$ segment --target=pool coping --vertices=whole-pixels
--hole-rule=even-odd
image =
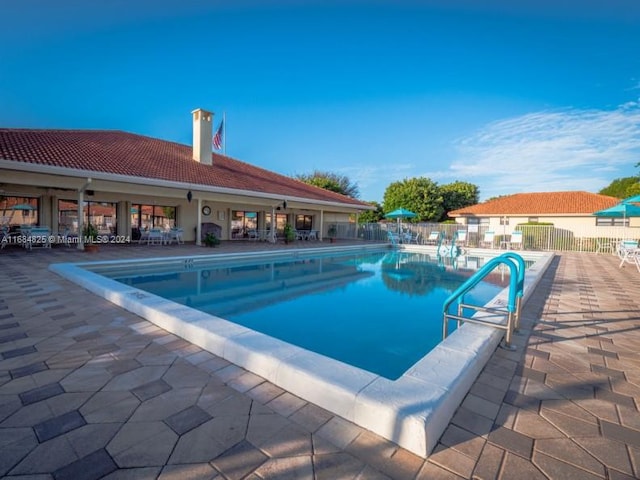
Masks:
[[[150,264],[169,261],[182,262],[185,268],[197,268],[198,264],[213,260],[228,261],[234,259],[293,257],[317,253],[360,252],[380,249],[380,245],[341,247],[322,247],[296,250],[198,256],[52,264],[50,270],[94,293],[205,349],[270,381],[288,391],[384,437],[422,457],[428,456],[474,381],[496,348],[502,336],[502,330],[467,323],[458,329],[396,380],[391,380],[287,343],[206,313],[201,312],[107,278],[81,267],[88,265]],[[526,252],[527,257],[537,258],[536,263],[527,270],[523,303],[528,299],[554,256],[552,252]],[[405,246],[401,250],[435,253],[435,247]],[[492,299],[488,305],[504,305],[507,294],[505,290]],[[473,253],[495,255],[499,251],[474,249]]]

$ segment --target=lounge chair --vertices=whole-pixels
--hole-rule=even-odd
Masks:
[[[523,235],[522,231],[513,231],[510,237],[510,239],[508,243],[508,248],[510,249],[514,249],[514,247],[519,247],[517,248],[522,249],[523,241]]]
[[[466,246],[467,240],[467,231],[465,230],[457,230],[454,237],[454,243],[459,246]]]
[[[428,237],[425,241],[425,244],[430,245],[437,245],[439,241],[440,237],[440,232],[438,231],[431,231]]]
[[[482,239],[481,245],[482,247],[486,247],[487,246],[490,248],[494,248],[495,231],[489,230],[484,233],[483,241]]]

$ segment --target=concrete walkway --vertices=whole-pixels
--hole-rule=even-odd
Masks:
[[[13,246],[0,251],[0,478],[61,479],[331,479],[534,478],[619,479],[640,477],[640,273],[631,267],[619,269],[615,257],[568,253],[558,256],[524,311],[524,328],[517,338],[518,352],[497,350],[463,402],[430,458],[426,461],[195,346],[83,290],[47,270],[48,263],[174,255],[194,255],[273,247],[271,245],[235,242],[214,250],[191,246],[104,246],[94,255],[63,247],[28,252]]]

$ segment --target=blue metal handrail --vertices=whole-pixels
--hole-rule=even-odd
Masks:
[[[516,260],[518,268],[516,300],[516,312],[514,326],[514,331],[518,331],[520,327],[520,319],[521,307],[524,290],[525,271],[526,267],[524,259],[517,253],[509,251],[499,256]]]
[[[506,330],[505,339],[505,346],[510,349],[515,322],[519,323],[521,300],[523,296],[525,264],[523,258],[513,252],[507,252],[490,260],[446,299],[443,305],[443,339],[448,336],[448,321],[452,319],[457,320],[458,324],[465,322],[482,324]],[[510,271],[508,302],[506,307],[507,319],[507,325],[493,323],[486,320],[464,317],[462,315],[463,308],[470,308],[480,311],[505,314],[505,310],[464,304],[464,296],[477,285],[500,264],[506,265]],[[449,314],[449,308],[457,299],[458,305],[458,315]]]

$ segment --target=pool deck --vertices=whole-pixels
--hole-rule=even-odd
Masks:
[[[632,265],[619,270],[616,256],[568,253],[557,256],[523,311],[523,330],[516,337],[517,352],[497,349],[461,405],[431,456],[426,461],[367,431],[289,393],[255,375],[227,362],[84,290],[47,270],[49,263],[220,253],[305,246],[307,242],[288,247],[246,242],[227,242],[213,250],[190,245],[170,246],[102,246],[98,253],[90,254],[63,247],[28,252],[15,246],[0,250],[0,477],[42,479],[267,479],[353,479],[543,478],[617,479],[640,477],[640,274]]]

